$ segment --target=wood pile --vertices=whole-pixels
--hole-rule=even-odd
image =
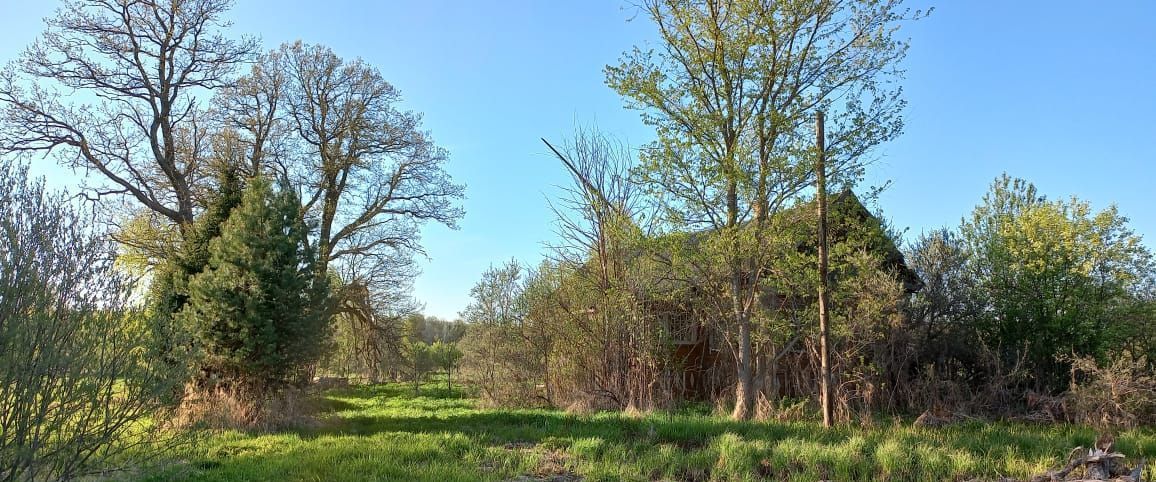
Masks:
[[[1130,467],[1125,463],[1126,455],[1113,451],[1114,438],[1106,435],[1101,435],[1091,450],[1080,447],[1073,449],[1069,455],[1067,464],[1061,469],[1050,471],[1046,474],[1034,477],[1029,482],[1079,481],[1084,482],[1100,481],[1123,482],[1141,482],[1146,461],[1142,458],[1136,466]]]

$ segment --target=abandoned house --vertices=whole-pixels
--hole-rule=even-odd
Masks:
[[[733,389],[735,357],[719,326],[729,320],[712,320],[706,313],[719,313],[719,310],[702,309],[706,287],[684,279],[678,287],[678,296],[654,296],[648,308],[665,334],[670,346],[670,359],[663,371],[676,397],[687,400],[713,400]],[[881,221],[866,208],[852,191],[845,190],[831,198],[829,212],[829,243],[833,249],[851,239],[859,249],[868,250],[879,263],[878,268],[890,274],[901,287],[900,297],[918,292],[924,284],[907,265],[901,252],[887,233]],[[771,368],[756,365],[756,383],[793,386],[785,382],[791,377],[809,376],[799,365],[812,365],[814,356],[805,349],[803,343],[790,343],[777,348]],[[813,312],[806,311],[815,303],[816,292],[779,292],[771,288],[760,288],[759,309],[765,315],[794,316],[805,327],[817,325]],[[804,203],[778,213],[780,226],[792,226],[788,242],[796,252],[804,256],[816,254],[816,211],[813,203]],[[792,396],[807,396],[787,390],[781,395]],[[663,286],[673,286],[671,281],[667,280],[656,284]],[[832,282],[838,283],[838,273],[832,272]],[[765,359],[756,358],[755,364],[767,364]]]

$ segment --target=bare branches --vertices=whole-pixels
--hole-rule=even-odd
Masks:
[[[431,220],[454,228],[464,211],[456,203],[463,197],[464,187],[453,182],[443,168],[449,156],[421,127],[421,115],[397,109],[402,95],[373,67],[360,60],[344,60],[326,47],[297,43],[285,45],[260,57],[247,76],[221,91],[214,101],[215,110],[220,113],[223,131],[215,137],[214,153],[222,160],[251,174],[262,173],[283,178],[301,192],[306,220],[317,227],[311,241],[319,256],[315,276],[339,278],[343,288],[335,292],[338,314],[364,345],[369,365],[377,366],[387,351],[398,352],[392,337],[399,317],[418,309],[408,294],[417,271],[414,255],[424,254],[419,235],[421,225]]]
[[[421,224],[431,220],[454,228],[463,211],[455,202],[463,196],[464,187],[453,183],[443,168],[449,154],[433,142],[428,133],[421,130],[420,115],[396,109],[401,95],[376,69],[359,60],[345,61],[326,48],[298,43],[286,45],[262,57],[251,73],[223,92],[217,103],[226,114],[226,123],[238,132],[238,141],[245,151],[244,158],[251,171],[271,170],[285,176],[301,190],[308,216],[318,224],[317,247],[320,257],[319,275],[327,272],[332,262],[365,267],[377,262],[390,265],[409,264],[391,258],[408,258],[422,250],[417,236]]]
[[[73,168],[96,171],[112,189],[94,185],[94,195],[124,194],[182,227],[192,222],[196,203],[192,192],[199,175],[201,149],[182,149],[182,136],[197,137],[198,93],[227,85],[236,67],[248,61],[256,44],[250,40],[236,42],[216,33],[227,24],[220,19],[231,3],[226,0],[197,0],[116,2],[109,0],[76,0],[67,3],[48,23],[44,35],[26,50],[7,75],[0,78],[0,105],[4,106],[0,153],[48,155]],[[68,105],[59,100],[68,97],[82,99]]]

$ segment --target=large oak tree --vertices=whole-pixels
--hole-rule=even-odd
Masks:
[[[401,109],[401,93],[374,67],[361,60],[345,60],[326,47],[295,42],[261,56],[248,74],[220,94],[215,102],[224,116],[227,135],[218,138],[231,160],[251,172],[264,172],[288,178],[301,192],[304,216],[317,225],[317,234],[310,240],[318,256],[316,276],[340,278],[336,291],[338,314],[355,324],[367,343],[363,351],[379,361],[395,337],[400,318],[416,308],[407,295],[416,270],[412,257],[423,253],[418,229],[430,220],[454,228],[463,211],[457,202],[464,196],[464,186],[454,183],[444,168],[449,156],[421,126],[421,114]]]
[[[66,2],[48,22],[44,34],[0,75],[0,113],[4,120],[0,135],[0,153],[50,155],[66,166],[97,174],[87,192],[91,198],[124,197],[176,224],[184,233],[192,222],[198,208],[194,185],[201,180],[206,126],[203,121],[202,94],[230,84],[235,68],[251,59],[256,43],[250,40],[235,41],[220,34],[230,0],[138,0],[129,2],[109,0],[75,0]]]

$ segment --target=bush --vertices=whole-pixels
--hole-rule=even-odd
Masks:
[[[170,386],[164,372],[146,364],[149,340],[144,318],[129,301],[130,283],[114,269],[114,245],[94,232],[80,213],[61,195],[46,193],[42,182],[30,182],[24,168],[0,164],[0,230],[6,240],[0,244],[0,408],[0,481],[72,479],[98,470],[129,449],[139,450],[156,439],[143,420],[161,408],[162,391]],[[138,459],[144,452],[133,452]]]
[[[463,354],[461,376],[464,381],[477,388],[483,404],[496,407],[534,407],[551,405],[551,401],[541,385],[544,380],[544,369],[529,343],[518,333],[516,327],[478,324],[469,326],[459,345]]]
[[[1092,359],[1087,357],[1070,359],[1075,383],[1065,398],[1065,407],[1068,417],[1073,421],[1102,428],[1119,427],[1127,428],[1156,424],[1156,380],[1144,356],[1134,358],[1126,353],[1117,355],[1107,366],[1100,366]]]

